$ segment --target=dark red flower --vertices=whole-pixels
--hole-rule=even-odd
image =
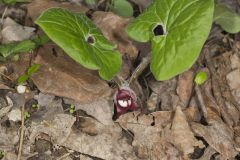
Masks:
[[[113,118],[114,119],[116,119],[123,114],[129,112],[129,111],[133,111],[139,109],[137,102],[137,98],[135,92],[127,86],[123,86],[125,87],[120,87],[116,92],[113,98],[114,98],[114,106],[115,112]]]

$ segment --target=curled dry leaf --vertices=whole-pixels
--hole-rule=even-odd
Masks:
[[[229,128],[226,124],[220,121],[212,121],[210,125],[208,126],[204,126],[200,124],[193,122],[192,121],[191,126],[195,134],[204,138],[209,145],[222,155],[224,159],[230,159],[235,157],[238,153],[234,147],[235,142],[234,144],[233,138],[234,134],[233,135],[233,130]]]
[[[186,157],[190,154],[194,152],[194,147],[196,147],[203,148],[204,146],[202,142],[203,141],[198,141],[194,136],[193,132],[192,132],[184,114],[182,111],[180,106],[177,106],[174,117],[172,123],[171,127],[169,129],[168,127],[165,129],[164,136],[168,141],[172,143],[183,153],[184,157]]]
[[[184,105],[185,106],[187,106],[189,101],[190,100],[193,88],[193,86],[194,72],[190,70],[183,73],[184,74],[179,75],[177,86],[177,90],[176,90],[179,97],[181,101]]]
[[[87,69],[83,67],[70,58],[60,49],[54,45],[46,45],[38,50],[38,54],[34,62],[41,65],[41,68],[34,74],[31,77],[33,81],[40,91],[46,94],[51,94],[56,96],[69,98],[77,101],[83,104],[86,103],[90,103],[98,100],[102,98],[109,97],[111,93],[111,89],[105,81],[101,80],[97,73],[97,72]]]

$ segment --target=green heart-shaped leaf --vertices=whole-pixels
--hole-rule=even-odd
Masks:
[[[127,31],[130,37],[137,41],[143,42],[152,41],[152,51],[151,70],[157,80],[166,80],[171,78],[183,72],[191,67],[196,60],[200,52],[203,45],[207,38],[211,28],[213,16],[214,6],[213,0],[155,0],[150,6],[149,8],[145,10],[143,14],[138,17],[128,26]]]
[[[82,65],[87,68],[95,70],[99,70],[99,73],[102,78],[106,80],[110,80],[120,70],[122,61],[121,56],[119,52],[115,50],[116,46],[111,43],[103,36],[101,32],[84,14],[78,13],[74,13],[65,9],[57,8],[52,8],[47,10],[36,20],[36,24],[38,24],[52,40],[62,48],[69,56]]]
[[[216,4],[215,9],[214,15],[214,19],[215,23],[220,25],[224,30],[230,33],[236,33],[240,32],[240,15],[236,13],[230,9],[220,4]]]

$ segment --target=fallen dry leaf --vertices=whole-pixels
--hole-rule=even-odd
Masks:
[[[228,82],[229,85],[231,90],[235,90],[240,88],[240,68],[238,69],[237,69],[229,73],[226,78],[227,78]]]
[[[179,97],[181,101],[184,105],[185,106],[187,106],[191,97],[192,92],[193,88],[193,86],[194,72],[190,70],[185,72],[184,73],[179,75],[178,79],[177,88],[176,90]]]
[[[211,158],[216,152],[211,146],[209,146],[204,150],[204,154],[201,156],[202,157],[197,160],[210,160]]]
[[[86,12],[88,9],[83,6],[77,5],[71,4],[73,3],[65,2],[57,2],[53,0],[35,0],[28,5],[27,6],[28,14],[27,12],[26,24],[31,25],[32,25],[35,20],[40,16],[43,11],[49,8],[56,7],[68,9],[74,12]]]
[[[114,105],[112,99],[107,98],[103,99],[103,98],[101,99],[84,104],[75,102],[70,100],[66,100],[65,98],[65,103],[70,105],[71,104],[75,106],[75,110],[80,110],[78,109],[85,111],[88,115],[92,116],[98,120],[100,122],[105,125],[111,125],[113,124],[112,115],[113,117]]]
[[[190,105],[189,107],[184,110],[184,114],[185,114],[188,121],[189,122],[193,121],[196,122],[200,122],[201,118],[202,118],[201,115],[201,114],[197,106],[198,105]]]
[[[76,118],[70,115],[64,114],[59,114],[55,116],[53,120],[49,121],[44,121],[40,124],[38,124],[34,122],[32,122],[31,126],[29,129],[30,134],[29,138],[30,142],[34,143],[36,138],[37,137],[41,134],[43,133],[51,137],[51,140],[56,144],[62,145],[66,140],[70,134],[71,132],[71,128],[76,119]]]
[[[94,120],[91,121],[95,123],[92,127],[97,126],[98,134],[94,135],[90,135],[86,133],[71,129],[75,121],[75,117],[65,114],[60,114],[55,116],[54,120],[50,121],[43,121],[42,124],[38,124],[32,123],[31,127],[27,129],[30,134],[29,140],[34,143],[37,136],[41,133],[43,133],[51,137],[54,144],[66,147],[67,148],[84,154],[103,159],[115,160],[115,159],[119,160],[123,160],[127,159],[136,160],[138,159],[134,154],[132,146],[127,143],[127,139],[122,136],[122,129],[117,125],[111,125],[105,126]],[[90,127],[88,126],[82,126],[85,127]],[[90,118],[84,119],[86,120]]]
[[[6,95],[7,105],[4,98],[1,98],[0,107],[0,119],[4,116],[12,109],[13,105],[13,103],[11,99],[7,96]]]
[[[153,92],[150,96],[148,100],[147,101],[147,107],[148,111],[152,112],[157,110],[158,109],[158,105],[159,101],[158,98],[158,94],[157,94]]]
[[[128,23],[129,23],[129,19],[125,19],[111,12],[107,12],[97,11],[92,15],[93,22],[100,28],[103,33],[104,36],[114,43],[117,44],[119,50],[122,54],[126,54],[131,60],[133,60],[137,57],[138,53],[138,51],[137,49],[130,40],[127,35],[125,31],[125,29]]]
[[[38,54],[34,62],[41,65],[40,69],[31,77],[33,81],[40,91],[46,94],[51,94],[56,96],[69,98],[77,101],[81,103],[89,103],[98,100],[102,98],[109,97],[111,93],[111,89],[105,81],[101,80],[96,71],[89,70],[83,67],[79,64],[63,53],[63,51],[54,45],[48,44],[38,50]],[[52,55],[55,53],[57,56]],[[55,51],[53,54],[53,49]]]
[[[50,101],[44,105],[42,104],[44,103],[37,103],[41,106],[39,106],[37,112],[33,113],[31,116],[31,120],[34,122],[41,122],[43,120],[51,120],[58,114],[62,114],[64,112],[63,109],[62,104],[62,100],[60,99],[52,99],[52,101]]]
[[[168,142],[166,142],[163,137],[162,139],[161,133],[163,129],[163,126],[165,126],[171,121],[171,117],[172,113],[173,112],[165,111],[154,112],[148,115],[139,115],[139,112],[134,112],[128,113],[126,114],[121,116],[117,121],[121,126],[127,132],[129,136],[132,136],[132,146],[133,146],[137,156],[141,159],[169,159],[167,158],[174,159],[181,159],[181,156],[178,150],[172,145]]]
[[[237,54],[231,54],[230,60],[231,62],[231,67],[234,71],[234,69],[240,68],[240,59]]]
[[[234,143],[233,139],[234,133],[233,135],[233,130],[229,128],[226,124],[220,121],[212,121],[210,125],[208,126],[204,126],[198,123],[193,122],[192,121],[191,126],[193,130],[196,135],[204,138],[209,145],[222,155],[224,159],[230,159],[235,157],[238,153],[234,147]]]
[[[176,92],[177,82],[176,78],[170,79],[172,80],[160,82],[153,79],[149,81],[149,86],[152,90],[154,93],[158,94],[158,99],[161,105],[159,105],[159,109],[162,110],[166,111],[173,110],[174,106],[175,108],[179,101],[178,95],[177,97]]]
[[[18,131],[17,128],[13,129],[8,129],[2,125],[3,123],[0,126],[0,150],[3,151],[7,152],[14,151],[15,149],[15,145],[17,145],[19,139],[18,135]]]
[[[184,114],[182,111],[180,106],[177,106],[174,116],[171,126],[168,126],[164,131],[164,136],[167,140],[168,141],[172,143],[183,153],[184,157],[188,157],[188,155],[194,152],[194,147],[196,147],[203,148],[204,146],[202,142],[203,141],[198,141],[194,136],[193,132],[192,132]]]

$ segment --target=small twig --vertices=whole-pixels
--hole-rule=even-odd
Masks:
[[[212,76],[212,86],[214,97],[215,97],[220,110],[220,112],[224,120],[229,126],[233,126],[233,122],[226,110],[226,106],[222,96],[221,93],[219,84],[217,82],[216,71],[212,62],[209,49],[210,46],[208,45],[206,45],[204,49],[205,58],[207,62],[207,65],[209,69]]]
[[[204,101],[202,94],[202,91],[200,87],[198,86],[200,85],[196,85],[195,87],[195,91],[197,96],[197,98],[200,104],[200,108],[202,112],[203,116],[208,123],[208,117],[207,108]]]
[[[8,9],[8,6],[6,6],[2,15],[0,25],[2,28],[4,18]]]
[[[129,78],[128,83],[130,84],[139,77],[140,74],[146,69],[150,62],[150,57],[148,56],[146,57],[144,57],[141,62],[138,66],[134,71],[131,77]]]
[[[17,160],[21,160],[22,150],[24,135],[24,130],[25,129],[24,122],[25,124],[24,120],[25,122],[24,118],[24,114],[25,110],[24,112],[25,108],[23,104],[22,109],[21,119],[22,123],[21,121],[21,127],[20,140],[18,154]]]
[[[4,74],[0,72],[0,75],[6,78],[12,82],[14,81],[11,79],[11,78]]]

